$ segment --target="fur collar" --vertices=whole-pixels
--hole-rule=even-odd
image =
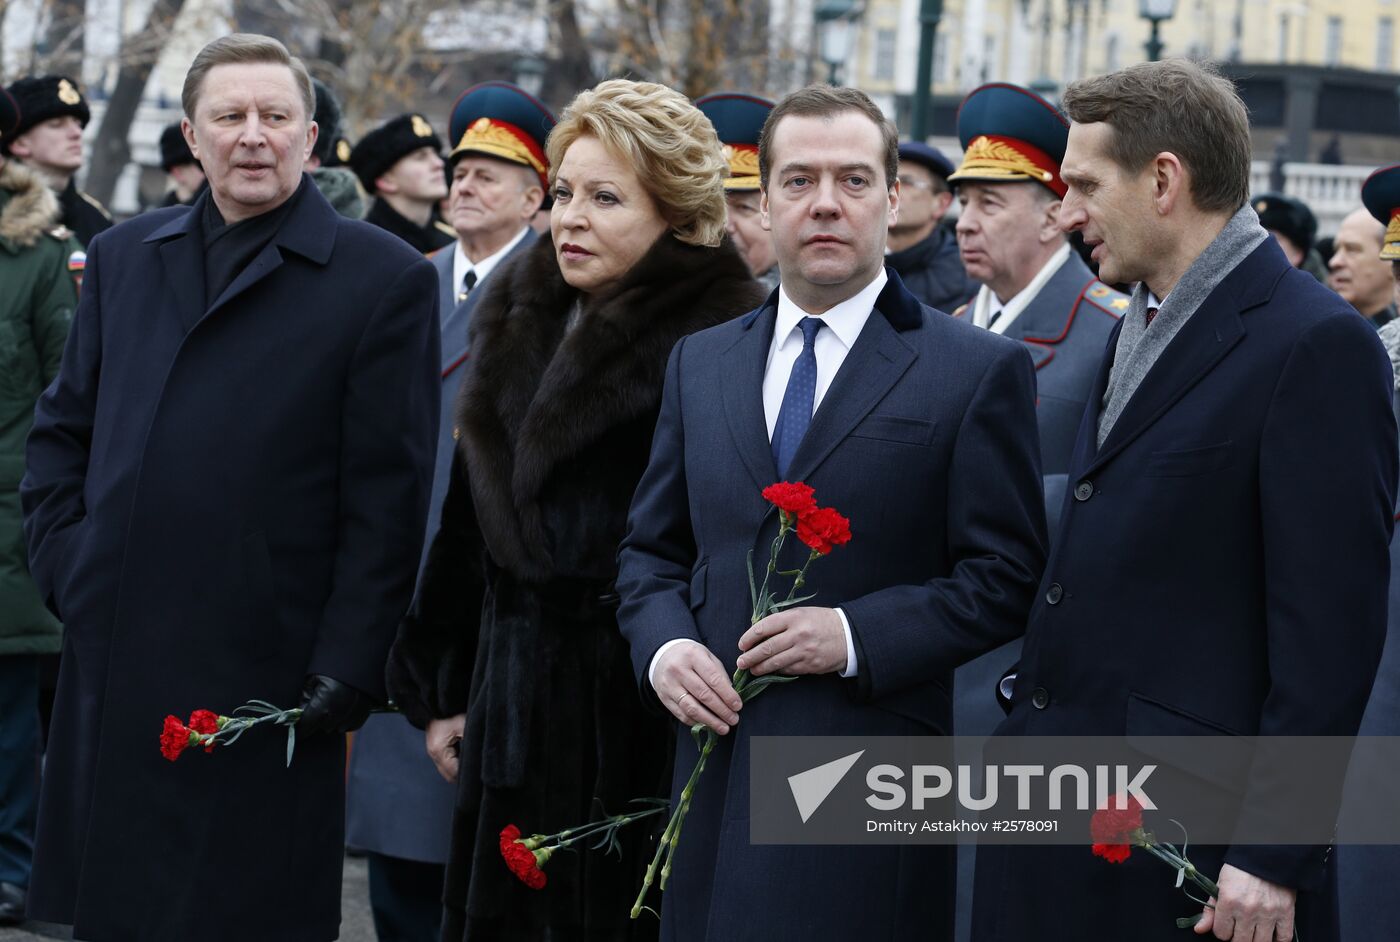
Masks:
[[[622,424],[653,417],[659,406],[666,362],[671,349],[681,337],[740,315],[761,303],[763,292],[728,239],[718,248],[688,246],[667,234],[633,268],[615,292],[583,302],[575,328],[567,329],[570,313],[581,296],[562,279],[550,238],[541,238],[497,274],[472,316],[470,331],[471,366],[459,397],[456,419],[478,521],[495,561],[525,578],[543,582],[552,572],[539,498],[555,469]]]
[[[60,216],[60,209],[55,195],[34,172],[13,159],[7,159],[0,173],[0,190],[8,192],[9,198],[0,214],[0,238],[22,248],[32,247],[44,235],[54,228]]]

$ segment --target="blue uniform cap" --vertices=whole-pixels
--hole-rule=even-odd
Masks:
[[[1062,198],[1067,190],[1059,175],[1067,144],[1069,124],[1066,118],[1049,102],[1030,90],[1006,83],[991,83],[972,90],[960,106],[957,123],[958,135],[965,152],[961,166],[949,177],[949,181],[972,180],[995,182],[1031,181],[1042,183]]]
[[[763,127],[774,106],[774,102],[755,96],[727,92],[708,95],[696,100],[695,105],[711,122],[723,147],[725,158],[729,165],[730,173],[724,184],[726,190],[755,190],[760,188],[760,171],[758,157],[758,146]]]
[[[542,186],[547,186],[549,168],[545,150],[547,138],[557,122],[553,113],[535,98],[516,85],[499,80],[475,85],[463,92],[451,110],[449,125],[450,144],[449,165],[465,154],[476,153],[529,167],[539,175]]]
[[[1400,260],[1400,164],[1376,170],[1368,177],[1361,190],[1362,201],[1367,210],[1379,221],[1387,226],[1379,258],[1388,261]]]

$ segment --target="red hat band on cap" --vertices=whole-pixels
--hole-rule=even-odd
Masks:
[[[1068,189],[1060,177],[1058,163],[1046,153],[1028,142],[1013,137],[987,134],[980,135],[971,141],[960,167],[951,177],[949,181],[984,179],[1027,179],[1042,183],[1063,199]]]

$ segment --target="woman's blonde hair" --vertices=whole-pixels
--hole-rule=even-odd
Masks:
[[[722,181],[729,171],[715,130],[704,114],[679,92],[660,84],[614,79],[579,93],[570,103],[546,142],[551,188],[565,152],[580,136],[593,135],[612,153],[627,160],[661,211],[677,239],[689,245],[717,246],[725,232],[726,205]]]

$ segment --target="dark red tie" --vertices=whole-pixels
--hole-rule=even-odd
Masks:
[[[1151,306],[1146,309],[1145,315],[1146,319],[1146,325],[1149,326],[1157,314],[1159,309]]]

